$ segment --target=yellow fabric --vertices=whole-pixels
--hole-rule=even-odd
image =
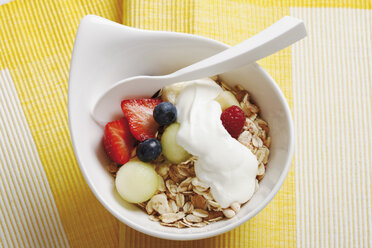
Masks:
[[[91,192],[80,171],[75,158],[69,135],[67,112],[67,95],[69,66],[74,39],[78,24],[81,18],[86,15],[92,13],[111,19],[120,21],[121,6],[116,0],[94,1],[51,1],[47,0],[35,1],[24,1],[16,0],[0,7],[0,38],[1,60],[0,69],[8,68],[12,76],[24,111],[34,139],[56,203],[59,215],[69,243],[71,247],[116,247],[118,242],[119,223],[98,201]],[[51,248],[56,245],[50,239],[44,242]],[[24,247],[30,247],[28,241],[24,239]]]
[[[75,158],[69,136],[67,116],[67,88],[69,66],[74,38],[80,18],[88,14],[95,14],[126,25],[147,29],[186,32],[209,37],[233,45],[249,37],[288,13],[290,7],[345,7],[371,9],[371,0],[352,1],[341,1],[333,0],[325,1],[297,0],[269,1],[247,0],[111,0],[37,0],[15,0],[0,7],[0,70],[7,68],[11,74],[47,177],[68,242],[71,247],[230,247],[296,247],[296,206],[294,169],[290,171],[288,177],[280,191],[270,204],[254,218],[240,227],[226,234],[200,241],[181,242],[161,240],[144,235],[120,223],[102,207],[90,191],[82,176]],[[292,108],[291,49],[286,49],[259,62],[277,81]],[[45,240],[50,247],[56,246],[50,240]],[[28,239],[21,242],[27,247]]]

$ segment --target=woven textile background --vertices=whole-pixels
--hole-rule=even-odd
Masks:
[[[13,0],[0,6],[0,246],[7,247],[227,247],[372,247],[372,209],[371,204],[372,158],[372,91],[372,4],[370,0],[348,1],[329,0],[325,1],[287,0],[278,1],[232,0],[65,0]],[[80,19],[87,14],[95,14],[125,25],[146,29],[185,32],[208,37],[233,45],[253,35],[285,15],[293,15],[304,20],[309,32],[309,37],[297,44],[258,62],[275,78],[284,93],[292,109],[298,135],[295,159],[284,185],[270,204],[253,219],[228,233],[206,240],[182,242],[162,240],[142,234],[120,223],[96,200],[83,179],[74,155],[69,135],[67,115],[67,95],[69,66],[75,33]]]

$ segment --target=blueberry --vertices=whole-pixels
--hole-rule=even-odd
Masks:
[[[148,162],[154,160],[161,154],[162,150],[161,144],[160,143],[157,139],[151,138],[145,140],[138,145],[137,150],[136,152],[139,159],[144,162]]]
[[[174,122],[176,121],[177,115],[177,110],[175,106],[172,103],[168,102],[162,102],[155,107],[153,112],[153,116],[156,121],[159,125],[169,125]]]

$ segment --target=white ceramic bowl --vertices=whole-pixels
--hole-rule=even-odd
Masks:
[[[229,47],[217,41],[192,35],[170,32],[147,31],[130,28],[93,15],[83,18],[79,26],[75,41],[71,64],[68,93],[68,108],[70,132],[75,154],[83,174],[92,191],[102,204],[118,219],[129,226],[139,231],[155,237],[177,240],[190,240],[206,238],[226,232],[242,224],[250,219],[263,209],[277,193],[283,183],[290,168],[294,149],[294,130],[290,110],[285,98],[274,80],[258,65],[254,64],[220,75],[223,80],[231,85],[240,84],[248,90],[262,111],[262,117],[268,121],[271,132],[272,142],[270,157],[265,177],[260,183],[259,189],[250,201],[243,206],[238,214],[233,218],[208,225],[203,228],[196,228],[180,229],[165,227],[149,220],[147,214],[135,206],[126,202],[119,197],[114,187],[114,179],[105,169],[104,164],[108,162],[104,152],[102,142],[103,128],[93,121],[90,115],[91,107],[98,96],[113,84],[122,79],[137,75],[158,75],[167,74],[223,50]]]

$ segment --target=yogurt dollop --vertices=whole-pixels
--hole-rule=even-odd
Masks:
[[[200,180],[208,185],[214,198],[220,205],[223,208],[229,207],[233,202],[245,203],[251,198],[254,193],[255,187],[255,179],[257,174],[258,164],[256,157],[249,149],[230,136],[222,124],[220,117],[222,112],[220,104],[214,100],[222,91],[221,87],[216,84],[213,80],[206,78],[187,82],[186,88],[183,88],[176,100],[176,106],[178,113],[178,120],[180,127],[177,137],[177,143],[190,153],[199,158],[195,164],[195,173]]]

